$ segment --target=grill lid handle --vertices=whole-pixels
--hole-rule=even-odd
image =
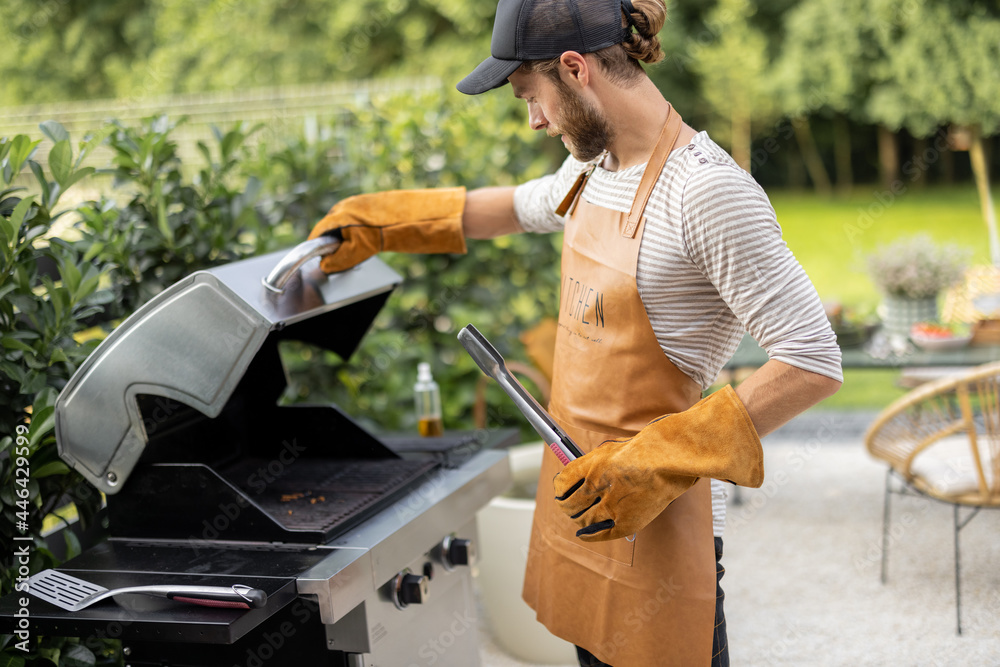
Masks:
[[[299,244],[286,254],[262,281],[265,288],[274,294],[282,294],[285,290],[285,286],[292,276],[309,260],[316,257],[330,254],[337,250],[343,240],[339,229],[335,229],[316,238]]]

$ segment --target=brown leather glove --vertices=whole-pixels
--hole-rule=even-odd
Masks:
[[[557,505],[582,527],[576,535],[585,541],[604,541],[632,535],[646,526],[701,477],[720,479],[744,486],[759,487],[763,482],[763,454],[760,440],[745,408],[733,389],[728,385],[683,412],[667,415],[651,422],[632,438],[608,441],[569,464],[553,479]]]
[[[462,227],[462,219],[466,196],[464,187],[435,189],[391,191],[353,196],[339,202],[315,225],[308,239],[327,233],[337,234],[342,240],[342,244],[334,253],[323,258],[320,265],[324,272],[333,273],[348,269],[381,251],[390,251],[414,253],[466,253],[466,247]]]

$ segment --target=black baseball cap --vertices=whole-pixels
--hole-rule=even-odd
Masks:
[[[458,91],[470,95],[479,94],[502,86],[507,83],[507,79],[524,61],[557,58],[567,51],[590,53],[625,41],[632,27],[622,28],[622,7],[631,5],[630,0],[499,0],[491,42],[491,55],[457,85]]]

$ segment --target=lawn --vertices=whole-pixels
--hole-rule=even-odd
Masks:
[[[904,236],[925,232],[937,241],[955,243],[972,249],[974,263],[987,263],[989,259],[987,234],[975,188],[971,185],[904,190],[896,195],[875,186],[858,186],[849,198],[821,198],[806,192],[768,191],[787,244],[810,276],[823,301],[837,301],[862,313],[874,311],[881,298],[867,275],[865,256],[877,247]],[[882,408],[905,391],[896,386],[898,370],[849,370],[845,371],[845,383],[840,392],[820,405],[822,409]]]
[[[939,242],[950,242],[973,249],[975,263],[989,262],[987,234],[976,192],[973,185],[905,191],[898,196],[871,185],[856,187],[853,194],[846,198],[822,198],[808,192],[768,191],[782,228],[786,242],[812,279],[822,299],[838,301],[848,306],[875,308],[880,298],[866,271],[866,257],[873,249],[902,237],[925,232]]]

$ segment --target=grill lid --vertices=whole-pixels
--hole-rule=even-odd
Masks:
[[[194,273],[156,296],[118,326],[84,362],[58,397],[55,408],[55,430],[60,457],[108,495],[118,492],[142,454],[148,438],[136,397],[143,395],[161,396],[188,405],[211,419],[219,415],[264,343],[276,338],[304,340],[334,351],[344,359],[351,356],[400,277],[375,257],[349,271],[326,276],[311,255],[331,248],[328,238],[304,243],[287,253],[273,253]],[[285,377],[279,371],[275,386],[261,390],[280,393]],[[289,278],[283,289],[275,286]],[[284,269],[285,277],[273,278]],[[262,284],[268,274],[271,285]],[[346,317],[336,311],[346,308]]]

